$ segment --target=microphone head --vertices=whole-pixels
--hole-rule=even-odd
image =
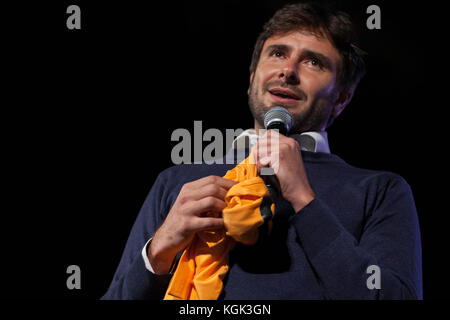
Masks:
[[[292,127],[294,123],[294,121],[293,117],[289,112],[289,111],[284,108],[280,107],[275,107],[266,112],[264,116],[264,125],[266,129],[270,129],[279,128],[280,124],[285,126],[286,132],[287,134],[289,131]]]

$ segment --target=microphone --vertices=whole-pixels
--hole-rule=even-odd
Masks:
[[[265,196],[262,201],[260,208],[261,214],[265,222],[266,221],[272,218],[272,214],[270,208],[271,204],[275,202],[277,198],[281,195],[281,189],[279,181],[274,172],[273,168],[262,168],[260,174],[269,192],[270,196]],[[280,134],[287,135],[294,123],[293,116],[284,108],[280,107],[276,107],[269,110],[264,116],[264,125],[267,130],[272,129],[277,129]]]
[[[269,110],[264,116],[264,125],[267,130],[272,129],[278,129],[280,134],[287,135],[293,125],[294,121],[292,116],[289,111],[284,108],[280,107],[276,107]]]

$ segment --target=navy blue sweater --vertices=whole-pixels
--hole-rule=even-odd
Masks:
[[[349,165],[336,155],[302,151],[306,171],[311,185],[317,197],[300,211],[295,213],[290,203],[281,198],[277,201],[271,234],[262,236],[254,246],[236,245],[230,254],[230,269],[224,281],[224,289],[220,299],[422,299],[422,267],[420,233],[417,214],[411,190],[403,178],[393,173],[360,169]],[[133,226],[120,262],[110,286],[103,299],[162,299],[172,275],[154,275],[146,269],[141,253],[145,244],[161,224],[175,201],[183,184],[210,175],[222,176],[235,165],[193,164],[170,167],[159,174]],[[378,266],[381,274],[381,289],[376,289],[366,284],[373,271],[368,272],[367,268],[372,265]]]

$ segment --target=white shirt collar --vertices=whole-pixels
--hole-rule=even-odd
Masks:
[[[298,141],[302,150],[306,151],[317,152],[330,153],[328,139],[326,131],[316,132],[318,131],[312,131],[299,134],[290,135],[290,137]],[[252,148],[257,142],[259,137],[254,129],[248,129],[244,131],[233,141],[232,146],[233,149],[237,149]]]

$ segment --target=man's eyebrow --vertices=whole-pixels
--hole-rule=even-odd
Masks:
[[[265,53],[269,53],[275,50],[284,51],[284,52],[289,51],[289,46],[281,44],[274,44],[269,46],[265,49]]]

